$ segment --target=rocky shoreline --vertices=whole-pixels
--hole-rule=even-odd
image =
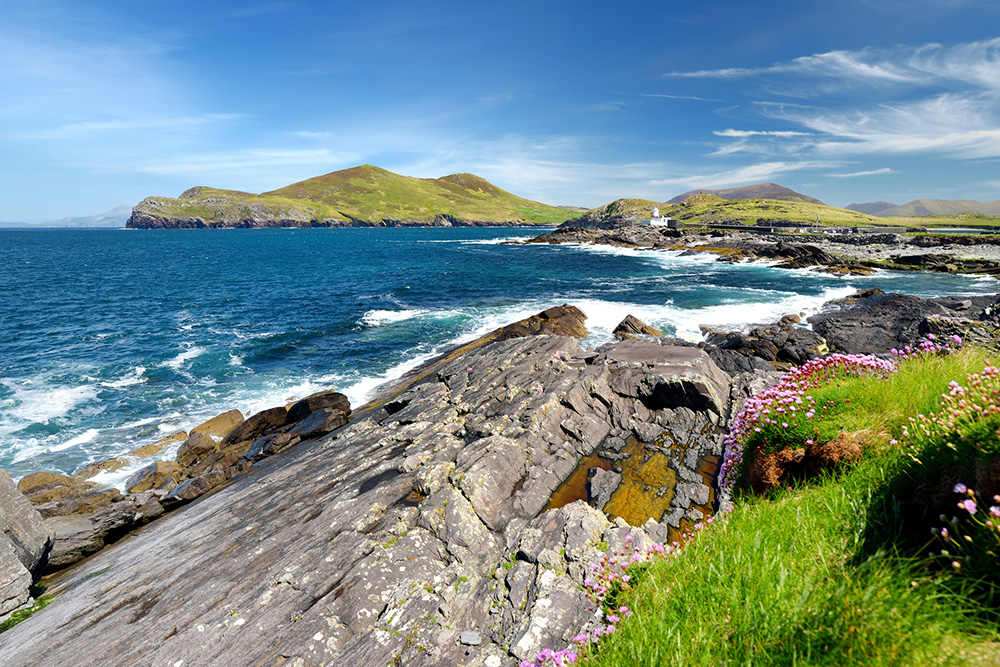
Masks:
[[[991,235],[878,233],[874,234],[795,234],[792,227],[779,235],[750,226],[740,229],[692,229],[645,226],[634,220],[589,222],[589,226],[577,226],[588,221],[576,218],[563,224],[553,232],[541,235],[524,243],[579,243],[679,251],[686,254],[712,253],[725,262],[769,261],[779,268],[817,270],[837,275],[869,275],[880,269],[1000,275],[1000,237]]]
[[[584,350],[576,340],[586,335],[584,314],[571,306],[556,307],[465,345],[404,377],[355,411],[333,390],[243,419],[241,414],[190,430],[175,462],[157,462],[129,481],[129,491],[95,508],[101,488],[60,496],[43,472],[19,491],[0,477],[2,615],[30,603],[28,587],[72,544],[60,522],[112,525],[100,543],[134,532],[50,578],[55,603],[0,636],[0,663],[5,665],[90,664],[141,665],[215,664],[511,665],[547,646],[559,645],[596,621],[584,585],[589,567],[626,546],[670,541],[726,503],[714,479],[726,426],[743,401],[775,380],[779,370],[831,352],[884,352],[934,336],[954,335],[996,347],[1000,325],[1000,296],[928,299],[874,291],[831,303],[805,327],[796,314],[740,332],[707,330],[699,345],[667,338],[630,317],[615,331],[621,342]]]

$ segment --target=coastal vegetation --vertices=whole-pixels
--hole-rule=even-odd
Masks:
[[[450,224],[467,222],[539,225],[558,225],[577,211],[547,205],[511,194],[472,174],[455,174],[435,179],[423,179],[404,176],[370,165],[363,165],[317,177],[259,194],[205,187],[190,188],[177,198],[149,197],[136,207],[130,226],[141,226],[142,217],[164,220],[167,226],[231,227],[236,226],[339,226],[351,224]]]
[[[998,468],[1000,453],[1000,373],[981,348],[954,350],[959,340],[932,340],[918,348],[897,350],[894,362],[861,355],[839,355],[791,371],[773,390],[752,400],[738,417],[727,445],[728,477],[723,481],[735,490],[734,503],[723,520],[698,527],[686,544],[669,546],[665,557],[624,558],[628,564],[602,598],[605,623],[598,634],[581,636],[580,645],[589,665],[656,664],[687,665],[809,665],[997,664],[997,560],[1000,549]],[[808,439],[849,439],[861,444],[862,455],[853,465],[790,475],[764,494],[753,492],[744,475],[749,461],[770,451],[803,448]],[[566,662],[566,654],[540,655],[537,664]]]

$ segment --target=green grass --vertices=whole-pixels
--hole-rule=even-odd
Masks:
[[[15,612],[7,620],[0,624],[0,633],[2,633],[23,621],[52,602],[53,598],[49,595],[44,595],[36,598],[34,605],[30,608]]]
[[[929,357],[903,364],[899,372],[887,380],[852,378],[813,392],[838,406],[823,418],[829,431],[865,431],[872,445],[858,464],[764,496],[740,493],[725,520],[698,534],[679,557],[655,560],[635,588],[617,596],[614,604],[627,604],[635,614],[601,642],[601,648],[587,665],[982,665],[999,663],[995,618],[984,605],[975,583],[935,567],[926,555],[932,539],[927,526],[908,523],[909,539],[901,539],[899,507],[924,503],[913,487],[900,482],[912,478],[914,463],[888,444],[889,437],[899,437],[912,415],[936,411],[951,379],[963,382],[966,373],[982,370],[985,352],[969,349],[948,357]]]

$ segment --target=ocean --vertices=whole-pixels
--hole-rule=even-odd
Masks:
[[[0,230],[0,467],[16,479],[39,469],[70,474],[87,463],[117,456],[235,407],[247,415],[330,387],[346,393],[356,408],[372,397],[375,388],[455,345],[549,307],[569,302],[587,313],[590,336],[582,344],[595,346],[611,340],[611,331],[628,313],[683,339],[700,340],[700,325],[738,328],[777,320],[783,313],[814,313],[828,300],[872,287],[924,296],[985,294],[1000,291],[994,278],[894,272],[844,278],[803,270],[783,270],[760,264],[725,264],[708,255],[685,257],[676,252],[577,245],[510,245],[541,232],[536,229],[429,228],[425,229],[135,230]],[[95,480],[119,486],[143,461]],[[161,458],[173,458],[177,446],[162,451]]]

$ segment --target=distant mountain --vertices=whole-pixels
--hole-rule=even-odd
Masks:
[[[975,213],[989,215],[1000,215],[1000,200],[989,202],[984,202],[973,200],[916,199],[906,204],[898,205],[893,205],[887,202],[879,202],[860,204],[851,204],[848,209],[854,210],[882,217],[902,217],[940,215],[949,216],[964,213]],[[882,205],[886,205],[876,210],[868,210]]]
[[[133,208],[127,227],[133,228],[326,227],[375,226],[466,226],[531,224],[556,225],[573,216],[573,211],[525,199],[500,189],[479,176],[462,173],[429,180],[404,176],[370,165],[363,165],[313,178],[260,194],[201,187],[190,188],[177,198],[149,197]]]
[[[709,189],[698,189],[689,191],[671,199],[666,203],[673,204],[679,204],[695,194],[710,194],[726,200],[751,199],[764,199],[810,203],[820,205],[826,205],[819,200],[796,192],[786,187],[770,182],[733,188],[713,190]]]
[[[869,215],[880,215],[881,212],[897,206],[898,205],[885,201],[881,200],[876,202],[862,203],[853,203],[845,207],[848,210],[854,210]]]
[[[124,228],[132,210],[130,206],[122,205],[100,214],[90,216],[61,218],[43,223],[39,226],[43,227],[88,228]]]
[[[122,205],[103,213],[91,216],[73,217],[68,217],[41,223],[0,222],[0,228],[18,228],[22,229],[53,228],[124,228],[132,210],[130,206]]]

